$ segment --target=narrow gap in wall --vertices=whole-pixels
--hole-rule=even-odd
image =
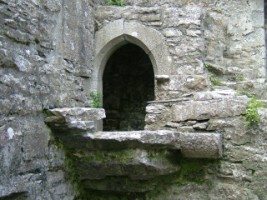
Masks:
[[[148,101],[154,100],[154,73],[152,64],[147,54],[139,47],[133,44],[126,44],[117,50],[109,59],[105,68],[103,76],[103,106],[106,112],[106,118],[104,121],[103,131],[121,131],[144,130],[145,122],[145,109]]]

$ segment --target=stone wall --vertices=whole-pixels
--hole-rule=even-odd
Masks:
[[[266,99],[265,35],[264,28],[264,1],[260,0],[238,1],[195,1],[155,0],[157,1],[135,0],[126,2],[127,6],[122,7],[110,6],[99,6],[96,11],[96,17],[97,31],[100,32],[110,25],[119,22],[124,23],[125,39],[129,35],[140,38],[143,30],[134,29],[135,24],[140,24],[157,31],[163,36],[173,63],[170,68],[163,64],[156,67],[167,73],[161,73],[156,76],[156,101],[147,106],[146,125],[145,130],[177,130],[184,133],[201,131],[206,132],[215,131],[224,134],[224,151],[222,159],[217,161],[203,160],[185,160],[181,158],[181,171],[176,180],[170,180],[168,184],[157,189],[147,195],[147,199],[266,199],[266,173],[265,169],[267,164],[266,149],[266,108],[259,108],[261,122],[251,127],[247,126],[244,116],[250,99],[240,94],[245,94],[249,96],[254,95],[261,99]],[[153,35],[148,33],[147,38],[143,37],[147,42]],[[132,24],[132,30],[128,27]],[[116,31],[115,35],[119,35]]]
[[[97,1],[80,0],[76,1],[52,0],[39,1],[33,0],[1,0],[0,6],[0,83],[0,199],[73,199],[75,193],[72,187],[66,179],[64,160],[64,154],[61,149],[56,146],[51,132],[44,123],[43,109],[57,107],[89,106],[90,102],[88,95],[88,81],[90,77],[94,56],[94,28],[93,11]]]
[[[246,127],[244,115],[249,98],[239,96],[240,93],[253,94],[259,98],[266,99],[266,79],[263,0],[235,0],[231,1],[193,0],[126,0],[127,6],[122,7],[112,6],[105,6],[102,0],[85,0],[69,1],[63,0],[0,0],[0,120],[0,199],[74,199],[77,192],[65,171],[64,153],[45,124],[43,110],[49,108],[72,107],[88,107],[91,102],[88,95],[93,87],[90,82],[99,66],[95,62],[95,50],[95,35],[112,22],[122,22],[140,24],[150,28],[150,33],[157,33],[151,38],[147,37],[148,42],[161,35],[169,53],[173,65],[169,65],[169,58],[161,58],[158,67],[161,72],[156,78],[155,93],[157,102],[152,102],[147,108],[146,129],[167,129],[185,133],[188,131],[219,132],[224,135],[224,148],[223,157],[219,160],[187,159],[181,156],[178,162],[179,173],[164,182],[157,180],[161,185],[147,194],[142,194],[140,198],[151,199],[246,199],[265,200],[267,196],[266,174],[267,160],[266,154],[267,124],[266,108],[259,109],[261,121],[257,126]],[[157,56],[165,57],[165,50],[158,47]],[[90,182],[90,189],[99,185]],[[157,160],[159,156],[155,154],[152,159]],[[131,174],[126,169],[122,173]],[[192,105],[203,109],[196,110]],[[138,159],[142,153],[136,153]],[[139,198],[139,194],[132,199]],[[182,110],[185,114],[178,111]],[[131,153],[130,158],[134,157]]]
[[[266,87],[265,79],[266,75],[265,60],[265,48],[263,23],[264,17],[263,18],[264,8],[263,1],[239,1],[227,2],[229,1],[215,2],[206,0],[200,1],[177,1],[173,0],[155,1],[146,1],[138,0],[134,1],[126,1],[129,6],[121,7],[114,7],[106,6],[98,7],[96,14],[97,29],[101,29],[102,27],[115,20],[123,19],[127,22],[137,22],[160,32],[165,36],[165,40],[174,63],[167,73],[170,77],[169,83],[158,84],[158,99],[175,98],[190,92],[206,90],[212,87],[226,87],[254,93],[260,96],[266,97],[265,91]],[[208,72],[210,77],[211,81],[207,79]],[[161,64],[160,68],[164,68],[164,63]],[[210,71],[205,70],[210,66]]]
[[[265,0],[264,2],[264,17],[265,23],[264,21],[265,29],[265,46],[267,43],[267,34],[266,36],[267,32],[267,3]]]

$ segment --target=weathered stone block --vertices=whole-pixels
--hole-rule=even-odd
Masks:
[[[72,108],[61,108],[49,109],[48,112],[50,115],[55,116],[60,118],[64,118],[66,122],[77,121],[82,121],[99,120],[105,118],[105,113],[104,109],[98,108],[87,108],[79,107],[76,107]],[[47,120],[51,119],[48,116]],[[54,122],[56,122],[55,120]]]
[[[180,133],[181,152],[185,157],[196,158],[218,158],[222,156],[222,136],[221,134],[211,133]]]
[[[99,132],[91,134],[91,133],[86,134],[85,137],[98,143],[106,143],[108,146],[108,143],[118,143],[118,145],[125,143],[124,147],[144,147],[171,149],[179,149],[179,133],[171,131],[164,130],[161,130],[157,131],[137,131],[115,132]],[[116,148],[116,145],[113,147]],[[104,146],[105,148],[105,145],[101,145]]]
[[[75,165],[78,171],[83,173],[83,179],[94,180],[99,180],[104,179],[111,176],[119,176],[128,177],[132,180],[148,180],[158,176],[167,175],[179,171],[180,167],[167,157],[173,157],[172,153],[171,153],[166,150],[151,150],[131,149],[126,150],[116,151],[95,151],[87,152],[84,154],[73,154],[77,156],[77,161]]]
[[[242,114],[245,113],[246,107],[248,102],[247,98],[238,97],[234,98],[226,98],[213,100],[203,101],[193,101],[183,102],[180,104],[176,104],[172,106],[172,120],[175,121],[198,120],[203,120],[212,118],[217,117],[228,117],[237,116]]]
[[[94,147],[111,148],[113,145],[113,149],[124,148],[141,148],[164,149],[180,149],[182,153],[185,157],[202,158],[218,158],[222,156],[222,135],[218,133],[201,133],[197,132],[187,133],[181,133],[174,131],[161,130],[159,131],[140,131],[118,132],[100,132],[93,134],[88,133],[84,136],[91,141],[92,148]],[[89,147],[90,143],[86,146]]]
[[[54,129],[68,130],[74,130],[74,129],[82,131],[87,131],[94,132],[98,130],[102,129],[102,123],[101,119],[105,118],[105,113],[104,109],[98,108],[88,108],[77,107],[73,108],[59,108],[47,110],[48,117],[46,117],[45,122]]]

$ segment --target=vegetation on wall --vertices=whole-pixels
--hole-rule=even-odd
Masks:
[[[95,92],[92,92],[89,94],[92,99],[92,102],[90,106],[92,108],[100,108],[101,106],[101,98],[100,100],[101,96],[99,93]]]
[[[213,87],[214,86],[223,86],[223,84],[219,78],[217,77],[221,75],[222,75],[223,72],[219,69],[209,64],[205,64],[204,62],[204,66],[208,74],[208,77]]]
[[[126,4],[124,0],[106,0],[105,3],[106,1],[106,5],[121,6],[125,6]]]
[[[246,122],[248,127],[251,127],[259,124],[260,122],[260,117],[258,112],[258,108],[264,106],[263,102],[258,101],[255,96],[251,96],[250,98],[251,98],[250,102],[247,106],[246,110],[245,115]]]
[[[214,74],[210,73],[208,73],[209,80],[210,80],[213,86],[223,86],[223,84]]]
[[[171,175],[166,179],[161,180],[159,185],[155,189],[150,192],[147,193],[145,199],[148,200],[160,199],[165,196],[170,196],[170,192],[178,192],[179,188],[183,187],[187,185],[200,185],[205,186],[209,188],[213,187],[211,180],[206,176],[207,174],[207,168],[214,170],[218,167],[219,162],[215,160],[203,159],[194,159],[179,157],[178,161],[177,161],[179,166],[181,167],[180,171],[175,173]],[[169,191],[170,188],[174,188],[170,190]]]

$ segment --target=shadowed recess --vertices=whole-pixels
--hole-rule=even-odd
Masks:
[[[104,131],[118,131],[143,130],[145,125],[144,118],[145,120],[145,108],[147,104],[147,101],[154,100],[154,75],[152,63],[146,53],[138,46],[131,44],[126,44],[117,50],[109,59],[105,68],[103,76],[103,106],[106,112],[106,118],[104,121]]]

